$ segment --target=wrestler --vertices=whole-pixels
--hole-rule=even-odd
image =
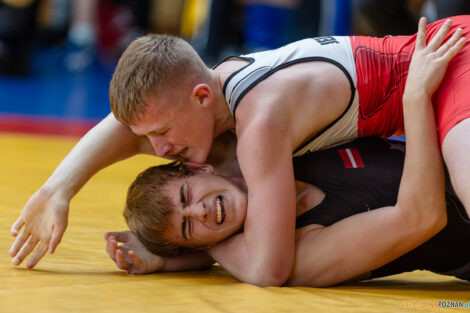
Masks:
[[[424,243],[392,261],[385,263],[381,260],[391,246],[390,234],[396,231],[403,235],[402,242],[397,237],[396,244],[401,245],[410,240],[420,231],[421,223],[411,226],[408,217],[398,222],[390,220],[382,215],[383,211],[396,203],[404,163],[405,147],[402,142],[372,138],[362,138],[346,144],[298,157],[293,159],[296,182],[297,207],[296,212],[296,260],[293,272],[286,284],[291,285],[326,286],[346,281],[375,278],[415,270],[426,270],[463,279],[470,280],[470,252],[466,245],[470,239],[470,220],[452,188],[450,182],[446,180],[447,225],[440,232]],[[246,186],[240,177],[221,177],[213,175],[210,166],[187,169],[182,165],[171,164],[148,169],[139,175],[129,189],[124,215],[128,224],[133,232],[112,232],[106,234],[108,254],[121,269],[140,274],[163,271],[197,270],[209,267],[216,261],[211,256],[211,247],[242,230],[243,220],[246,216]],[[182,228],[182,214],[186,219],[186,226]],[[429,217],[430,212],[425,209],[423,215]],[[117,241],[125,242],[118,249]],[[170,210],[168,217],[164,217],[166,210]]]
[[[428,104],[431,95],[416,92],[437,85],[435,73],[445,68],[445,62],[431,70],[430,66],[415,68],[420,59],[419,49],[411,64],[416,73],[408,80],[403,102],[404,126],[408,136],[406,157],[403,167],[403,146],[395,144],[389,147],[387,143],[368,146],[358,142],[296,158],[293,164],[295,175],[302,182],[296,182],[296,207],[293,215],[297,217],[293,256],[295,262],[286,280],[267,283],[260,279],[248,266],[242,274],[236,265],[246,265],[252,258],[243,253],[244,246],[232,244],[238,240],[253,240],[246,234],[271,222],[273,218],[260,219],[250,213],[248,192],[250,187],[240,178],[215,176],[211,167],[188,162],[184,167],[173,164],[152,168],[139,175],[129,189],[125,217],[130,228],[154,255],[145,250],[129,232],[106,234],[108,253],[120,268],[133,272],[184,270],[210,266],[215,260],[230,273],[243,282],[261,285],[281,285],[287,282],[294,285],[326,286],[353,279],[368,278],[402,269],[427,268],[438,271],[467,275],[458,271],[469,264],[469,256],[443,262],[448,256],[420,264],[412,258],[426,256],[430,251],[417,248],[445,226],[445,211],[442,161],[437,140],[432,106]],[[464,236],[467,226],[463,220],[458,228],[452,223],[450,233],[455,237]],[[411,250],[411,257],[406,255],[390,268],[382,267]],[[280,246],[279,253],[291,253]],[[125,243],[118,250],[117,241]],[[433,242],[432,248],[443,247]],[[125,251],[128,256],[127,261],[123,255]],[[444,231],[444,239],[449,231]]]
[[[297,155],[340,141],[363,135],[388,136],[390,132],[401,131],[400,114],[390,115],[390,112],[400,111],[406,73],[402,71],[410,62],[400,57],[395,59],[365,58],[366,64],[350,62],[350,68],[344,61],[353,60],[353,38],[312,39],[267,53],[251,55],[253,59],[275,61],[269,65],[258,66],[259,62],[245,59],[230,59],[212,70],[207,69],[190,47],[182,41],[172,37],[155,35],[144,37],[131,45],[121,58],[111,83],[110,94],[113,113],[88,134],[69,155],[40,190],[32,197],[11,229],[12,236],[25,224],[25,230],[17,238],[10,251],[14,264],[18,264],[38,245],[27,266],[33,267],[48,249],[53,252],[65,230],[70,199],[96,171],[114,162],[139,152],[153,152],[162,157],[181,157],[200,163],[207,159],[214,138],[235,127],[237,138],[237,157],[249,190],[248,214],[253,216],[251,220],[271,220],[260,227],[246,227],[242,236],[236,236],[227,244],[245,256],[243,264],[226,260],[241,280],[251,279],[259,284],[279,284],[286,280],[293,265],[295,225],[295,190],[292,163],[292,152]],[[463,47],[462,30],[457,28],[452,36],[446,36],[451,27],[451,22],[440,22],[429,26],[429,45],[425,48],[425,21],[421,20],[418,36],[408,37],[404,42],[391,38],[390,53],[397,54],[402,51],[411,55],[416,38],[418,61],[414,69],[410,69],[409,76],[418,75],[421,68],[434,66],[450,60]],[[434,74],[436,82],[407,95],[431,102],[430,97],[444,73],[444,68]],[[385,90],[383,97],[362,99],[360,82],[370,82],[383,81],[383,86],[371,85],[374,91]],[[462,70],[466,66],[459,54],[450,64],[450,68]],[[365,73],[378,75],[361,79],[360,69],[367,65],[374,67]],[[467,31],[465,18],[456,17],[456,24]],[[359,128],[358,112],[369,121]],[[444,84],[455,77],[453,69],[444,79]],[[376,113],[383,118],[379,123],[372,123]],[[304,49],[314,54],[304,58]],[[375,40],[368,39],[372,48]],[[226,159],[214,154],[217,160]],[[285,59],[293,55],[295,60]],[[280,56],[271,56],[284,51]]]

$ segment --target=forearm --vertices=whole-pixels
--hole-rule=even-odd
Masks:
[[[418,93],[413,93],[413,97],[406,96],[404,100],[405,128],[407,132],[407,147],[404,172],[401,181],[397,204],[393,206],[381,208],[349,217],[330,226],[309,231],[298,230],[299,239],[296,244],[296,260],[293,272],[288,283],[292,285],[308,285],[317,287],[333,285],[369,272],[388,263],[426,241],[445,225],[445,205],[443,201],[442,166],[434,123],[432,108],[429,97]]]
[[[429,233],[428,228],[420,224],[416,225],[405,217],[398,207],[383,207],[346,218],[330,226],[312,230],[307,228],[296,230],[303,233],[297,235],[295,262],[293,270],[287,284],[293,286],[305,286],[322,287],[334,285],[363,275],[392,261],[416,247],[424,241],[422,233]]]
[[[158,272],[175,272],[182,271],[201,270],[206,269],[211,267],[215,262],[206,252],[202,251],[188,255],[177,257],[165,257],[163,267]]]
[[[446,68],[450,61],[459,51],[465,43],[465,39],[461,38],[462,30],[458,28],[447,41],[442,43],[452,24],[450,20],[445,22],[426,46],[426,21],[423,17],[419,23],[415,49],[410,64],[403,100],[404,123],[407,139],[407,148],[404,172],[399,192],[397,206],[403,208],[420,223],[427,222],[438,224],[442,220],[440,227],[444,226],[446,221],[445,210],[444,179],[443,166],[438,142],[433,109],[431,99],[434,93],[438,88],[445,74]]]
[[[92,176],[100,170],[114,163],[127,158],[141,151],[142,139],[133,134],[129,128],[119,122],[110,114],[84,136],[76,145],[60,164],[46,182],[42,188],[55,192],[59,192],[68,199],[71,199]]]
[[[437,223],[443,227],[446,221],[445,210],[444,177],[443,165],[439,146],[434,118],[433,108],[430,97],[415,90],[405,91],[403,99],[403,105],[407,146],[404,168],[397,201],[397,206],[406,210],[408,216],[416,218],[416,221],[422,223],[427,221],[432,224]]]
[[[228,239],[209,250],[212,257],[236,278],[244,282],[265,286],[274,285],[282,285],[290,275],[294,259],[295,243],[295,188],[292,165],[292,157],[288,139],[272,139],[274,131],[270,128],[271,134],[262,130],[252,131],[257,135],[246,141],[241,138],[237,150],[248,189],[248,206],[243,232]],[[272,151],[274,146],[276,151]]]

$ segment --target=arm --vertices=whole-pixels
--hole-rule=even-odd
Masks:
[[[27,267],[32,268],[48,250],[52,253],[58,245],[67,226],[69,203],[71,199],[95,173],[109,165],[141,152],[149,153],[153,151],[146,138],[134,135],[129,128],[115,119],[114,115],[110,114],[83,137],[66,157],[40,189],[29,199],[16,222],[11,227],[11,234],[17,237],[10,250],[10,254],[13,258],[13,263],[18,266],[37,244],[38,248],[28,262]],[[24,225],[24,229],[19,236],[18,233]]]
[[[450,28],[449,24],[443,27],[426,48],[425,45],[425,21],[421,19],[416,45],[403,98],[403,105],[407,138],[407,148],[404,169],[396,205],[352,216],[325,228],[304,232],[297,244],[296,261],[293,273],[288,283],[292,285],[302,285],[325,286],[336,284],[368,272],[381,266],[408,252],[427,240],[444,227],[446,222],[443,167],[436,133],[431,101],[431,97],[443,77],[447,64],[463,45],[464,41],[458,41],[461,33],[457,32],[448,42],[440,47],[444,36]]]
[[[208,268],[214,264],[214,260],[204,251],[180,257],[163,257],[150,253],[131,231],[123,231],[121,232],[110,232],[105,234],[106,246],[106,250],[109,256],[119,268],[133,274],[140,274],[158,272],[170,272],[181,271],[200,270]],[[118,247],[116,242],[123,243]]]
[[[243,233],[238,234],[209,249],[209,254],[227,270],[241,281],[259,285],[282,285],[287,279],[292,269],[295,244],[295,190],[292,161],[292,143],[290,139],[290,130],[283,114],[278,114],[274,117],[266,116],[259,117],[248,125],[240,136],[237,150],[240,166],[246,180],[248,189],[248,207]]]

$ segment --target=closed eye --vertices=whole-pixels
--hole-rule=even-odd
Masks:
[[[186,205],[186,201],[184,193],[184,187],[185,186],[181,185],[180,190],[180,201],[183,207],[183,209]]]
[[[188,225],[188,233],[191,234],[191,223],[188,217],[183,216],[182,229],[182,235],[185,241],[186,239],[187,241],[186,232],[186,225]],[[187,205],[187,198],[185,195],[184,188],[184,184],[182,184],[179,191],[180,195],[180,201],[182,205],[183,211]]]
[[[182,235],[185,241],[186,239],[187,241],[186,235],[186,231],[185,233],[186,227],[186,222],[187,220],[184,216],[182,224]]]
[[[163,136],[168,133],[169,129],[162,131],[158,133],[158,135]]]

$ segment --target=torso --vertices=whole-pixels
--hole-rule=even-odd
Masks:
[[[302,192],[300,199],[301,206],[296,220],[297,228],[297,237],[306,232],[318,231],[347,217],[367,211],[395,204],[401,177],[404,160],[404,143],[369,138],[365,138],[319,152],[307,154],[294,160],[295,178],[303,181],[298,190]],[[470,266],[470,251],[464,251],[466,243],[470,240],[470,223],[463,207],[452,190],[449,180],[447,180],[446,194],[448,218],[448,224],[441,232],[425,243],[394,261],[372,272],[372,277],[379,277],[419,269],[425,269],[445,274],[459,276],[456,269]],[[461,273],[461,278],[470,279],[470,268]],[[308,185],[315,185],[314,189],[308,187]]]
[[[380,38],[356,37],[320,37],[296,42],[281,48],[228,59],[214,69],[220,75],[227,104],[233,113],[238,127],[245,124],[260,114],[282,115],[286,120],[277,120],[278,124],[284,122],[292,128],[292,152],[297,156],[362,136],[373,136],[386,137],[403,131],[403,123],[401,109],[401,96],[403,91],[413,43],[412,37]]]

